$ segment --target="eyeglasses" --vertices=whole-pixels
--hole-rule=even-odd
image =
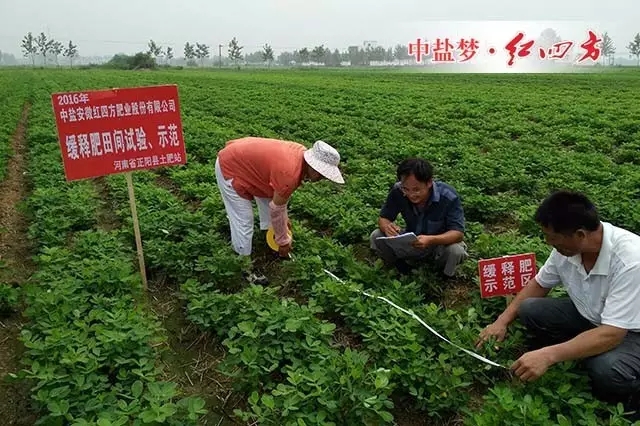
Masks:
[[[425,188],[421,188],[407,189],[406,187],[402,186],[400,188],[402,192],[406,195],[411,194],[420,194],[426,192],[426,190]]]

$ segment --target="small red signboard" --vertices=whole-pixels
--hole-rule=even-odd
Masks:
[[[478,266],[480,279],[481,293],[482,298],[511,295],[519,292],[525,287],[529,280],[533,278],[537,272],[535,252],[525,254],[513,255],[489,259],[483,259],[478,262]]]
[[[52,99],[65,173],[67,181],[174,165],[186,164],[186,156],[177,86],[173,85],[163,85],[134,88],[123,88],[93,91],[54,93]]]

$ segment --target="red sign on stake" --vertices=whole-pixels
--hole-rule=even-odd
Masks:
[[[481,291],[481,298],[511,295],[520,292],[526,285],[537,273],[535,252],[526,254],[514,255],[488,259],[481,259],[478,263]]]
[[[68,181],[172,165],[186,164],[186,154],[181,120],[177,86],[172,85],[111,89],[106,90],[60,93],[53,94],[52,99],[65,173]]]

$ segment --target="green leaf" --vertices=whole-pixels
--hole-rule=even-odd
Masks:
[[[261,400],[262,398],[262,403],[268,408],[272,410],[275,408],[275,404],[273,396],[272,396],[268,394],[263,394]]]
[[[394,418],[392,414],[386,411],[379,412],[379,413],[382,419],[386,422],[390,423],[392,422]]]
[[[138,380],[133,383],[131,390],[132,390],[132,395],[134,398],[138,398],[142,395],[143,389],[143,385],[141,381]]]
[[[300,328],[302,324],[299,320],[292,318],[291,318],[286,321],[285,326],[286,330],[291,332],[295,332],[296,331]]]
[[[199,397],[195,398],[191,398],[189,401],[189,411],[193,413],[200,413],[204,408],[206,404],[205,400]]]
[[[375,385],[376,389],[378,389],[386,387],[389,383],[389,379],[387,374],[378,374],[375,380]]]
[[[245,322],[240,322],[237,326],[240,331],[245,334],[250,334],[254,331],[255,327],[255,323],[244,321]]]
[[[572,397],[572,398],[568,400],[568,404],[573,405],[580,405],[584,403],[585,402],[584,399],[577,397]]]
[[[336,328],[336,325],[332,323],[324,323],[326,324],[321,324],[320,328],[322,334],[329,334],[333,332]]]
[[[571,422],[563,415],[562,414],[558,414],[557,416],[558,426],[571,426]]]

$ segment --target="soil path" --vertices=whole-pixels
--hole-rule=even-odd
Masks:
[[[0,282],[18,286],[25,283],[33,271],[30,249],[26,235],[28,224],[27,220],[19,209],[19,204],[26,199],[28,192],[26,176],[26,136],[27,122],[30,106],[25,103],[19,123],[11,141],[12,154],[7,165],[7,174],[4,181],[0,182],[0,266]],[[21,368],[20,361],[24,348],[18,339],[23,323],[21,312],[16,312],[0,318],[0,417],[3,425],[33,425],[36,419],[29,409],[30,405],[29,390],[25,384],[8,382],[7,373],[15,373]]]

